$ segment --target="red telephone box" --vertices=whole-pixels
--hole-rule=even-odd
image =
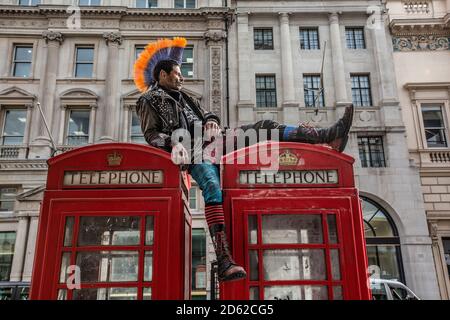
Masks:
[[[280,143],[271,142],[255,145],[230,153],[222,158],[222,179],[227,226],[234,257],[248,272],[247,280],[221,284],[221,299],[279,300],[294,299],[298,300],[315,299],[371,299],[368,281],[366,252],[360,201],[354,183],[353,166],[354,158],[323,146],[295,143]]]
[[[177,166],[172,163],[169,154],[153,147],[134,144],[110,143],[84,147],[62,154],[48,160],[48,177],[40,217],[30,299],[189,299],[191,286],[191,218],[188,206],[185,182]]]

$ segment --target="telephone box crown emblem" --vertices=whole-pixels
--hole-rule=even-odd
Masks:
[[[120,166],[123,156],[115,151],[114,152],[113,154],[108,154],[107,157],[108,165],[111,166]]]
[[[299,158],[293,153],[288,150],[285,150],[284,152],[279,155],[279,164],[283,166],[294,166],[298,164],[299,160]]]

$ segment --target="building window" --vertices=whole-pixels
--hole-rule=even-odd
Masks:
[[[444,249],[444,255],[445,261],[447,268],[448,276],[450,280],[450,238],[442,238],[443,245]]]
[[[318,90],[322,87],[321,82],[321,75],[303,75],[304,91],[304,98],[306,107],[314,107],[318,106],[320,107],[324,107],[324,90]]]
[[[189,191],[189,205],[190,209],[197,209],[197,188],[195,187],[191,187]]]
[[[40,0],[19,0],[19,5],[24,6],[35,6],[40,4]]]
[[[33,51],[33,47],[30,45],[16,45],[14,48],[13,72],[13,76],[18,77],[30,77],[31,75],[32,55]]]
[[[426,140],[429,148],[439,147],[443,148],[448,147],[447,140],[447,130],[444,119],[443,114],[442,106],[433,104],[422,104],[421,106],[423,122]]]
[[[11,270],[14,252],[15,241],[16,237],[16,232],[0,232],[0,281],[9,281],[10,277]]]
[[[273,48],[273,30],[270,28],[263,29],[257,28],[259,29],[254,29],[254,49],[257,50],[272,50]]]
[[[275,76],[256,76],[256,103],[257,107],[275,108],[277,106],[276,87]]]
[[[196,1],[194,0],[175,0],[175,8],[182,8],[188,9],[195,8],[196,6]]]
[[[366,242],[369,266],[375,266],[379,268],[379,276],[383,279],[397,279],[404,283],[404,277],[400,247],[400,239],[396,227],[388,213],[380,206],[373,201],[365,197],[361,197]]]
[[[364,32],[364,28],[362,27],[347,27],[345,29],[347,48],[350,49],[364,49],[366,48],[365,43]]]
[[[76,58],[75,77],[84,78],[90,78],[93,76],[94,54],[94,47],[86,47],[76,46]]]
[[[193,68],[194,60],[193,53],[194,55],[194,48],[191,46],[189,46],[184,49],[183,54],[181,70],[182,74],[184,78],[193,78],[194,76]]]
[[[1,145],[19,145],[23,144],[25,130],[27,118],[27,110],[23,109],[6,109],[4,115],[4,119],[1,137]]]
[[[14,205],[17,192],[17,188],[11,187],[0,187],[0,212],[10,212],[14,211]]]
[[[370,84],[369,75],[351,75],[352,93],[352,101],[354,105],[358,107],[367,106],[372,106],[372,102]]]
[[[383,143],[383,138],[380,136],[369,136],[367,137],[358,137],[358,142],[359,154],[361,162],[362,167],[386,167],[384,152]]]
[[[316,28],[300,28],[300,41],[301,49],[303,50],[307,50],[320,49],[319,38],[318,29]]]
[[[136,8],[156,8],[158,5],[158,1],[156,0],[136,0]]]
[[[136,47],[135,45],[135,60],[137,60],[138,59],[140,54],[144,51],[145,47],[146,46],[141,45],[137,45]]]
[[[89,140],[90,111],[91,110],[69,110],[69,113],[67,127],[66,143],[69,145],[73,145],[75,146],[87,144]]]
[[[101,5],[101,0],[79,0],[79,5],[82,6],[97,6]]]
[[[194,228],[192,231],[192,300],[206,300],[207,275],[206,260],[206,233],[204,229]]]
[[[134,111],[133,109],[132,114],[130,136],[130,141],[136,143],[141,143],[145,144],[147,142],[146,141],[142,132],[140,121],[135,109]]]

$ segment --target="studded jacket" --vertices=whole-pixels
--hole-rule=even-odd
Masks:
[[[170,152],[172,147],[171,140],[171,133],[175,130],[179,128],[189,129],[180,114],[183,110],[182,106],[163,89],[157,85],[152,87],[139,98],[136,105],[136,112],[140,119],[141,127],[145,139],[149,145],[166,150]],[[220,118],[214,114],[206,111],[201,107],[199,101],[182,91],[181,92],[184,99],[192,108],[204,125],[209,120],[216,121],[220,126]]]

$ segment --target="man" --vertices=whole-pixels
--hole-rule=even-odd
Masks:
[[[195,125],[200,122],[208,138],[216,137],[220,132],[220,120],[217,116],[202,109],[198,101],[182,91],[183,78],[179,63],[173,60],[160,60],[153,69],[153,78],[156,82],[139,98],[136,109],[146,141],[151,145],[172,152],[172,157],[177,163],[186,164],[190,157],[185,147],[176,139],[172,139],[171,135],[175,130],[182,128],[190,132],[194,137]],[[206,161],[198,164],[188,164],[188,171],[199,186],[202,191],[205,202],[205,214],[218,261],[218,272],[220,281],[230,281],[246,278],[246,272],[241,266],[237,265],[231,256],[225,234],[224,216],[222,202],[222,192],[220,186],[218,166]],[[281,125],[273,121],[260,121],[254,124],[240,127],[244,131],[250,129],[275,129],[279,131],[281,141],[290,141],[310,143],[326,143],[341,153],[345,147],[353,115],[353,106],[348,106],[344,115],[333,127],[323,129],[300,126],[289,126]]]

